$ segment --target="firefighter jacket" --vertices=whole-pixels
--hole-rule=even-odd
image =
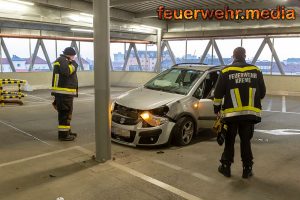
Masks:
[[[265,84],[263,78],[261,70],[256,66],[248,64],[243,60],[235,60],[232,64],[223,68],[218,79],[215,91],[214,92],[214,103],[215,113],[221,111],[221,115],[225,122],[240,121],[252,121],[253,123],[257,123],[261,121],[261,101],[264,97],[266,92]]]
[[[53,73],[52,82],[52,95],[63,95],[74,96],[78,96],[78,85],[77,72],[78,64],[74,61],[68,59],[65,55],[61,55],[54,63]]]

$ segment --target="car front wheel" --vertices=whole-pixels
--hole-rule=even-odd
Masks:
[[[173,129],[173,136],[174,142],[176,145],[183,146],[187,145],[191,142],[193,135],[195,131],[195,124],[193,120],[189,117],[182,117],[184,118],[180,118],[176,123]]]

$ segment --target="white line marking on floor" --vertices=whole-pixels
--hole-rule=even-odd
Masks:
[[[4,109],[9,108],[9,109],[14,108],[18,108],[16,109],[23,108],[29,108],[43,106],[50,106],[52,107],[51,103],[39,102],[34,102],[35,105],[31,105],[15,106],[3,107]],[[92,98],[88,98],[86,99],[81,99],[73,101],[76,103],[77,102],[89,102],[95,100]]]
[[[262,110],[265,112],[279,113],[290,114],[295,114],[300,115],[300,113],[296,112],[286,112],[278,111],[274,111]]]
[[[91,156],[95,154],[95,153],[85,148],[80,146],[76,146],[76,149],[83,152],[84,153],[91,155]]]
[[[5,163],[2,163],[0,164],[0,168],[3,167],[11,165],[20,163],[32,160],[43,157],[49,156],[54,154],[61,153],[67,151],[76,149],[82,151],[82,150],[77,148],[80,146],[74,146],[72,147],[71,147],[64,149],[59,150],[50,152],[48,153],[41,154],[34,156],[21,159]]]
[[[194,172],[190,174],[192,174],[192,175],[198,178],[208,182],[213,183],[215,182],[214,179],[211,178],[200,173]]]
[[[34,105],[28,105],[18,106],[8,107],[4,107],[4,109],[7,108],[11,109],[18,108],[16,109],[25,108],[29,108],[43,106],[50,106],[51,104],[50,103],[38,102],[34,102]]]
[[[1,123],[11,128],[24,134],[28,136],[33,138],[33,139],[48,145],[51,146],[52,146],[52,145],[34,136],[24,131],[19,129],[8,123],[3,121],[0,121],[0,123]]]
[[[282,96],[282,112],[286,112],[286,97],[284,96]]]
[[[265,130],[255,129],[256,132],[267,133],[267,134],[278,135],[300,135],[300,130],[298,129],[279,129],[269,130]]]
[[[121,95],[122,94],[111,94],[111,97],[117,97]]]
[[[270,102],[269,100],[267,111],[271,111],[272,103],[272,99],[270,99]]]
[[[166,162],[158,160],[154,159],[156,160],[152,160],[157,163],[173,169],[187,173],[195,177],[211,183],[215,182],[213,181],[215,180],[203,174],[197,172],[193,172],[189,170],[183,168]]]
[[[130,174],[143,180],[159,187],[175,194],[189,200],[202,200],[202,199],[198,197],[188,193],[163,182],[141,173],[132,169],[119,164],[114,162],[109,162],[110,165],[121,170]]]
[[[110,165],[125,172],[130,174],[143,180],[150,183],[155,185],[184,198],[190,200],[203,200],[203,199],[185,192],[181,190],[163,182],[146,175],[134,170],[130,168],[112,161],[108,161],[109,165]],[[77,146],[77,149],[81,151],[90,155],[91,155],[95,154],[91,151],[80,146]]]
[[[92,97],[94,97],[94,94],[82,93],[77,93],[80,95],[84,95]]]
[[[40,97],[33,95],[31,95],[27,94],[27,96],[32,98],[42,100],[47,102],[51,102],[51,100]]]
[[[92,101],[95,99],[93,98],[88,98],[84,99],[79,99],[73,101],[75,102],[79,102]]]
[[[180,167],[166,162],[158,160],[153,160],[154,162],[165,166],[179,171],[180,170],[184,169]]]

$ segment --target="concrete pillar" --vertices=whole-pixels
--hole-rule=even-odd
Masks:
[[[94,69],[95,101],[95,131],[96,153],[96,160],[99,162],[105,162],[111,159],[111,140],[110,136],[111,132],[110,111],[110,84],[109,78],[110,72],[109,68],[110,56],[110,39],[109,20],[110,16],[109,9],[109,0],[102,0],[100,1],[93,1],[94,17],[94,57],[95,65]]]
[[[157,60],[156,65],[154,71],[156,72],[160,72],[161,70],[161,65],[162,51],[161,46],[162,48],[162,31],[163,30],[159,29],[157,31]]]
[[[0,43],[0,70],[1,74],[3,71],[2,58],[2,47]]]

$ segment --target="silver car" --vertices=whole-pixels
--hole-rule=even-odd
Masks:
[[[112,104],[112,126],[111,137],[114,142],[120,143],[132,146],[150,146],[166,144],[172,141],[177,145],[186,145],[190,143],[194,134],[201,128],[212,128],[216,116],[213,111],[213,93],[220,71],[223,68],[219,66],[211,66],[200,64],[185,63],[175,65],[170,69],[159,74],[148,82],[142,87],[130,91],[118,97]]]

